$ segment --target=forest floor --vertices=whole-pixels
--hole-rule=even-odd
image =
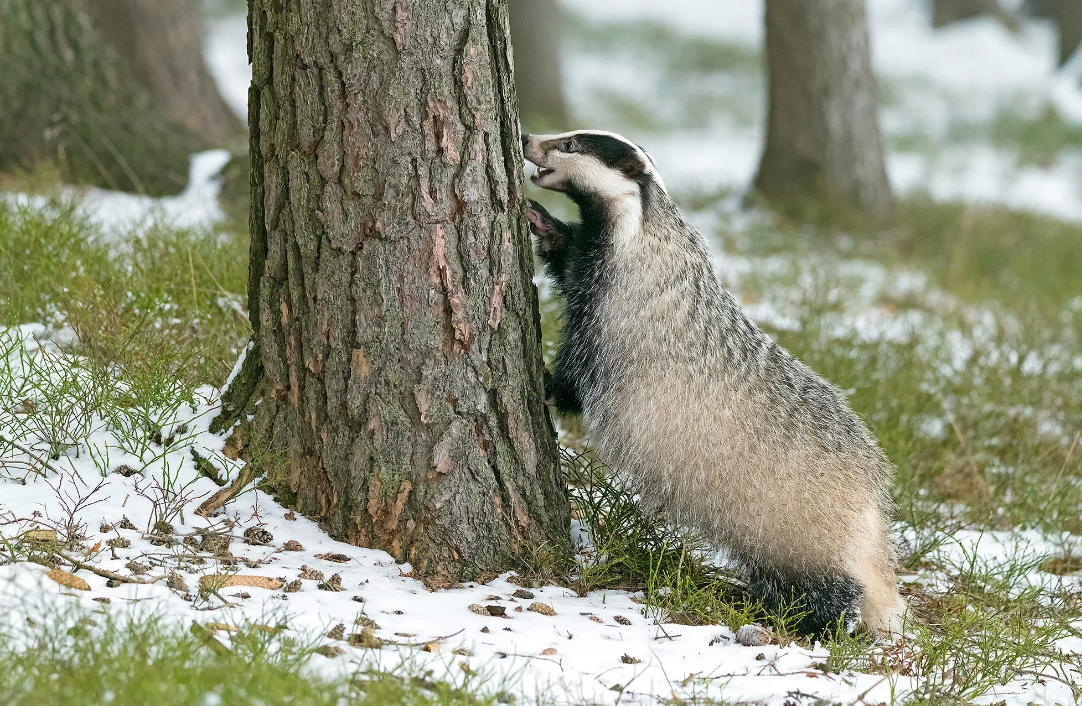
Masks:
[[[206,426],[249,333],[244,304],[248,242],[236,206],[221,208],[216,197],[220,152],[200,155],[185,194],[163,200],[53,186],[45,175],[19,175],[0,184],[0,323],[0,639],[0,703],[344,703],[355,699],[432,704],[515,702],[896,703],[1075,703],[1082,694],[1082,99],[1073,70],[1052,72],[1052,36],[1039,25],[1014,36],[988,19],[932,33],[911,0],[872,0],[870,7],[891,178],[902,199],[890,223],[871,224],[827,210],[802,214],[801,222],[740,206],[761,141],[762,89],[756,3],[684,3],[681,15],[643,0],[586,7],[567,17],[568,84],[577,123],[632,134],[654,154],[677,201],[715,248],[718,273],[758,322],[792,352],[842,388],[895,462],[901,578],[911,613],[904,640],[889,646],[847,637],[816,645],[792,637],[786,616],[767,615],[740,595],[720,555],[637,508],[632,495],[579,454],[588,443],[573,420],[560,420],[576,508],[577,569],[559,585],[537,581],[547,559],[541,554],[515,572],[450,590],[430,591],[385,554],[336,542],[253,487],[206,520],[194,510],[242,470]],[[231,16],[216,24],[208,54],[230,101],[244,107],[243,21]],[[556,339],[559,307],[540,278],[546,343]],[[736,629],[755,621],[769,629],[765,646],[737,645]]]

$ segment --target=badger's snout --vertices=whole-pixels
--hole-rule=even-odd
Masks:
[[[536,136],[529,134],[523,134],[521,138],[522,142],[523,152],[525,159],[534,164],[537,168],[530,176],[531,181],[537,186],[548,189],[559,190],[561,185],[558,180],[549,178],[555,174],[555,170],[549,159],[548,150],[543,147],[543,141]]]

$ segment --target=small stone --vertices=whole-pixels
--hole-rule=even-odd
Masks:
[[[251,598],[251,594],[244,592],[239,592],[231,595],[241,599],[246,600]]]
[[[514,612],[519,612],[519,613],[523,612],[523,608],[521,605],[514,607]]]
[[[304,550],[303,545],[299,542],[295,540],[289,540],[284,543],[283,547],[282,547],[284,551],[297,552]]]
[[[172,547],[175,543],[175,542],[171,536],[160,534],[150,535],[149,543],[154,546]]]
[[[766,657],[765,653],[758,653],[755,658],[755,660],[760,661],[765,661]]]
[[[528,608],[529,611],[548,616],[553,616],[557,615],[556,611],[550,606],[541,602],[533,602]]]
[[[485,633],[489,633],[490,631],[488,627],[486,626],[485,626],[480,629],[480,632]]]
[[[130,477],[139,474],[139,471],[128,465],[120,465],[114,468],[113,472],[120,475],[124,477]]]
[[[517,589],[512,595],[517,598],[529,600],[533,599],[536,595],[534,593],[528,590],[524,589]]]
[[[591,615],[589,616],[588,616],[590,620],[596,623],[602,623],[603,625],[603,620],[599,617],[595,615]]]
[[[283,516],[285,520],[290,521],[296,521],[296,516],[293,511],[287,511]]]
[[[327,638],[334,640],[343,640],[345,636],[345,626],[343,623],[339,623],[327,633]]]
[[[324,577],[323,572],[313,569],[306,565],[302,565],[299,577],[301,579],[308,580],[323,581]]]
[[[746,646],[762,646],[770,643],[770,631],[758,624],[752,623],[743,626],[738,629],[736,633],[736,642],[741,645]]]
[[[557,654],[557,649],[552,647],[542,650],[540,654],[544,656],[551,656]]]
[[[140,576],[147,574],[150,569],[146,566],[135,561],[130,561],[124,566],[134,575]]]
[[[613,619],[619,624],[624,625],[632,625],[631,620],[621,615],[615,615]]]
[[[488,614],[493,617],[505,617],[506,612],[506,608],[502,606],[494,605],[486,605],[485,608]]]
[[[273,540],[273,535],[268,531],[260,527],[251,527],[244,531],[243,536],[245,543],[252,545],[263,546],[269,545]]]
[[[642,660],[631,656],[625,653],[620,658],[622,663],[627,664],[639,664]]]
[[[303,584],[300,579],[298,579],[289,582],[284,586],[283,591],[286,593],[290,593],[299,592]]]
[[[352,601],[360,603],[365,603],[366,599],[362,596],[358,595],[356,595],[351,598]]]
[[[453,654],[461,656],[472,656],[473,654],[469,649],[460,647],[453,650]]]
[[[107,540],[106,542],[107,546],[114,548],[128,548],[131,546],[131,542],[128,538],[122,537],[115,537]]]
[[[345,590],[342,584],[341,574],[335,573],[323,583],[319,583],[317,587],[321,590],[336,592],[340,592]]]
[[[169,589],[183,593],[189,593],[190,590],[182,576],[176,572],[172,572],[166,580],[166,585]]]
[[[476,614],[488,617],[489,613],[487,609],[483,606],[479,604],[470,604],[468,607],[470,611]]]
[[[122,582],[116,579],[108,579],[106,583],[106,587],[111,588],[116,588],[122,585]]]
[[[111,599],[107,597],[96,597],[91,600],[104,604],[109,604],[111,603]]]

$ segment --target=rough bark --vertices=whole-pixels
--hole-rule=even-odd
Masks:
[[[465,0],[445,5],[416,0],[341,2],[337,0],[250,0],[249,33],[253,80],[249,98],[252,172],[250,307],[255,344],[228,393],[217,425],[225,427],[248,409],[255,414],[238,435],[269,473],[272,487],[305,514],[317,516],[333,537],[385,550],[437,584],[509,567],[526,547],[546,544],[558,554],[568,549],[569,510],[553,431],[543,401],[539,319],[521,187],[521,152],[504,1]]]
[[[140,84],[149,91],[164,114],[217,145],[228,145],[244,134],[243,124],[225,102],[206,66],[203,55],[204,30],[198,0],[88,0],[91,17],[99,31],[125,61]]]
[[[516,85],[523,122],[532,131],[565,131],[570,128],[563,88],[559,35],[559,12],[556,0],[510,0],[509,5],[511,36],[514,52]]]
[[[0,170],[31,170],[40,162],[56,164],[64,180],[156,195],[177,192],[187,183],[189,153],[205,146],[200,136],[164,116],[119,56],[97,32],[90,19],[85,0],[0,0]]]
[[[872,73],[864,0],[824,0],[815,3],[804,0],[767,0],[765,13],[769,108],[766,144],[754,185],[758,193],[778,205],[808,201],[844,202],[873,214],[883,213],[891,207],[892,198],[884,164],[883,147],[878,125],[874,79]]]

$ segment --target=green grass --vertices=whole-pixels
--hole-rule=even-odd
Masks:
[[[761,54],[757,48],[738,42],[684,34],[662,22],[638,21],[594,21],[572,12],[566,12],[563,20],[564,40],[571,49],[649,76],[660,75],[657,80],[639,80],[634,95],[626,95],[621,87],[595,86],[590,93],[591,110],[588,123],[631,134],[660,133],[675,129],[703,129],[721,120],[750,127],[761,120],[764,85]],[[650,99],[644,100],[643,88],[657,93]],[[587,116],[575,115],[580,120]]]
[[[93,612],[62,610],[58,616],[43,607],[40,620],[17,626],[0,622],[0,703],[12,705],[62,704],[69,706],[112,704],[116,706],[219,704],[250,705],[303,704],[336,706],[345,703],[399,704],[414,706],[477,706],[495,703],[499,694],[491,694],[481,678],[464,673],[459,684],[434,681],[422,673],[377,671],[363,666],[345,670],[346,677],[320,677],[315,669],[325,658],[318,643],[329,642],[297,634],[275,622],[275,630],[254,622],[238,624],[228,641],[195,623],[190,630],[157,616],[113,617],[109,608]]]
[[[0,282],[0,325],[40,322],[70,326],[80,335],[80,352],[103,364],[119,364],[132,371],[142,368],[151,375],[166,369],[191,384],[222,384],[250,331],[243,305],[246,290],[248,249],[246,237],[231,232],[195,231],[157,226],[142,233],[130,234],[111,245],[70,206],[58,201],[46,209],[19,208],[0,202]]]

